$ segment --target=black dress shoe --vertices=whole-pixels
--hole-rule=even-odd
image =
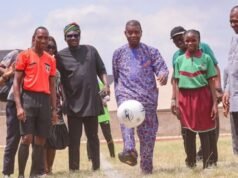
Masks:
[[[118,154],[118,157],[120,161],[131,166],[135,166],[137,163],[137,153],[134,151],[130,151],[126,152],[122,152]]]

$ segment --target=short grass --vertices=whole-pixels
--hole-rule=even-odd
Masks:
[[[113,178],[138,178],[142,177],[155,178],[202,178],[215,178],[213,177],[222,178],[238,178],[238,172],[237,170],[238,166],[238,157],[234,156],[232,152],[231,141],[230,136],[225,137],[221,137],[218,144],[219,158],[218,166],[210,169],[203,170],[201,161],[200,161],[195,169],[190,169],[186,167],[184,161],[185,157],[182,140],[168,141],[160,141],[156,142],[154,156],[154,171],[152,175],[146,175],[141,174],[139,164],[135,167],[131,167],[121,163],[117,158],[113,159],[109,157],[109,155],[106,144],[101,144],[101,170],[96,172],[91,171],[91,162],[87,160],[86,151],[86,145],[82,143],[81,150],[80,172],[70,173],[68,171],[68,161],[67,150],[57,151],[57,153],[53,170],[54,171],[54,175],[46,177],[53,178],[86,178],[90,177],[99,178],[104,178],[108,177]],[[116,151],[117,153],[121,150],[123,145],[120,143],[116,143]],[[3,160],[3,149],[0,149],[0,159]],[[17,165],[16,163],[15,174],[11,177],[17,177]],[[29,160],[26,172],[27,174],[29,172],[30,158]],[[2,162],[1,160],[0,165],[2,168]]]

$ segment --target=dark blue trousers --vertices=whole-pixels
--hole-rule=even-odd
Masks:
[[[16,151],[17,153],[18,146],[20,139],[19,122],[17,117],[16,106],[14,101],[7,101],[6,108],[6,123],[7,127],[6,146],[4,151],[3,168],[2,174],[7,175],[13,174],[14,170],[14,166]]]

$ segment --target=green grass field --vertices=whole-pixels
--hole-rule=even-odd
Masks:
[[[209,169],[203,170],[202,167],[202,163],[198,162],[196,169],[190,169],[186,167],[184,162],[185,156],[183,147],[182,140],[166,141],[160,141],[156,142],[155,150],[154,155],[154,171],[152,175],[142,175],[140,171],[139,164],[135,167],[131,167],[121,163],[117,158],[113,159],[109,157],[109,155],[106,144],[101,144],[101,170],[93,172],[91,170],[91,162],[87,160],[86,151],[86,145],[82,143],[81,150],[81,154],[80,171],[75,173],[68,173],[68,161],[67,150],[59,151],[57,153],[53,169],[54,175],[50,176],[47,176],[47,178],[69,178],[86,178],[90,177],[99,178],[138,178],[142,177],[157,178],[199,178],[203,177],[212,178],[216,177],[221,178],[227,177],[228,178],[238,178],[238,172],[237,170],[238,166],[238,157],[233,155],[232,151],[231,142],[231,138],[228,136],[219,138],[218,148],[219,154],[219,159],[217,167],[213,167]],[[122,148],[122,144],[118,143],[116,145],[116,153],[120,152]],[[3,160],[3,149],[0,149],[0,159]],[[17,165],[16,163],[15,174],[11,177],[17,177]],[[30,158],[27,167],[26,173],[29,173]],[[2,162],[1,160],[0,165],[2,168]]]

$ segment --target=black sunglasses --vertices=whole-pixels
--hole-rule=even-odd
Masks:
[[[70,34],[65,36],[68,38],[74,38],[72,37],[76,38],[79,38],[79,34]]]
[[[48,45],[48,47],[46,48],[54,50],[56,49],[56,46],[52,45]]]

